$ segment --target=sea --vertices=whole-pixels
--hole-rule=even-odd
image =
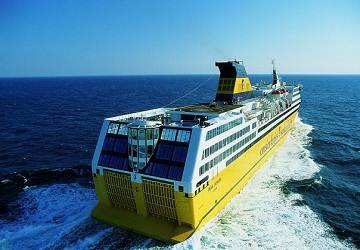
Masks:
[[[212,249],[360,249],[360,75],[282,75],[283,80],[289,83],[302,83],[303,89],[300,113],[286,142],[246,186],[218,216],[187,240],[178,244],[167,244],[118,228],[109,226],[93,219],[89,214],[98,201],[91,181],[90,164],[102,123],[104,118],[153,108],[211,101],[215,95],[218,75],[144,75],[138,76],[8,78],[0,78],[0,249]],[[251,82],[270,81],[271,75],[250,75]]]

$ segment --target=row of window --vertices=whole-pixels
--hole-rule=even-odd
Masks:
[[[248,136],[243,139],[231,147],[220,154],[210,161],[201,166],[199,170],[199,176],[200,176],[215,166],[220,162],[225,159],[233,153],[237,151],[238,149],[242,147],[250,141],[255,138],[256,134],[256,132],[253,132]]]
[[[292,97],[294,97],[298,95],[300,95],[300,91],[296,91],[298,92],[293,92],[293,93]]]
[[[128,133],[128,129],[126,125],[127,124],[110,123],[108,129],[107,133],[112,134],[127,135]]]
[[[234,89],[235,83],[236,80],[234,79],[224,79],[219,81],[218,91],[230,91]]]
[[[107,133],[111,134],[128,135],[129,132],[129,137],[133,139],[143,140],[148,139],[146,140],[157,139],[159,136],[159,128],[138,129],[138,128],[129,130],[126,124],[110,123],[108,128]],[[180,130],[168,128],[164,128],[161,137],[162,140],[172,141],[185,142],[189,142],[190,137],[191,133],[189,130]]]
[[[174,180],[179,181],[181,181],[184,167],[172,165],[162,163],[152,162],[151,162],[147,168],[145,170],[145,174]]]
[[[226,161],[226,166],[227,166],[237,159],[239,157],[249,148],[256,142],[254,140],[253,142],[247,145],[248,146],[244,148],[240,151],[231,157]]]
[[[172,161],[176,162],[185,163],[187,152],[188,147],[186,146],[177,146],[165,144],[159,144],[158,147],[156,154],[156,158],[161,160]]]
[[[161,135],[161,139],[164,140],[171,141],[186,142],[186,143],[189,142],[191,132],[188,130],[180,130],[168,128],[164,128]]]
[[[139,169],[141,169],[145,167],[146,165],[145,158],[130,158],[129,162],[129,166],[135,169],[141,168]]]
[[[115,138],[110,136],[106,136],[104,141],[102,149],[108,151],[125,154],[127,151],[127,147],[128,141],[126,137],[121,137]]]
[[[153,153],[154,147],[153,145],[133,145],[129,144],[128,147],[128,155],[132,157],[149,158],[150,158]]]
[[[237,79],[220,79],[219,82],[220,84],[229,85],[234,85],[236,80]]]
[[[116,169],[124,170],[128,171],[129,169],[129,165],[128,158],[126,157],[119,156],[107,154],[108,153],[101,153],[98,164],[99,166],[108,167]]]
[[[299,97],[297,97],[291,101],[294,103],[302,98]]]
[[[129,138],[139,140],[149,140],[158,139],[159,135],[159,128],[145,128],[147,129],[139,128],[131,128],[129,132]]]
[[[250,131],[250,125],[229,136],[207,148],[204,150],[203,151],[202,155],[202,159],[204,159],[219,150],[223,147],[227,145],[233,141],[239,138],[244,135]]]
[[[186,160],[188,149],[188,145],[177,145],[165,143],[160,141],[157,146],[157,148],[154,156],[146,166],[143,171],[145,174],[175,180],[180,181],[182,177],[184,166]]]
[[[219,85],[218,87],[218,91],[232,91],[234,89],[234,85]]]
[[[206,136],[206,140],[208,140],[235,127],[241,124],[242,124],[242,118],[239,118],[222,125],[208,131]]]
[[[256,128],[257,124],[255,121],[252,125],[252,129]]]
[[[136,169],[138,168],[142,169],[146,164],[152,155],[154,150],[154,146],[157,142],[159,137],[159,128],[157,127],[138,128],[134,128],[130,127],[129,130],[129,137],[128,135],[129,148],[128,153],[130,162],[130,166]]]
[[[183,167],[161,163],[154,162],[156,163],[150,163],[148,167],[146,168],[145,173],[146,174],[155,176],[174,180],[181,181],[182,176],[183,172]],[[98,164],[100,166],[112,168],[122,170],[129,171],[129,163],[128,158],[120,156],[112,155],[103,152],[100,156]]]
[[[264,125],[261,126],[258,130],[259,133],[263,130],[267,128],[268,127],[273,124],[280,119],[284,118],[286,115],[286,118],[285,119],[293,113],[297,111],[299,109],[297,108],[294,110],[293,108],[297,107],[301,104],[298,104],[296,105],[292,108],[292,112],[290,112],[291,109],[279,115],[275,118],[269,121]]]

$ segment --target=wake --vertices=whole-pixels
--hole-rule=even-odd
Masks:
[[[322,221],[305,203],[300,194],[290,193],[285,195],[282,189],[283,184],[290,180],[301,180],[311,178],[321,169],[311,158],[310,152],[306,148],[311,142],[309,134],[313,128],[298,119],[286,142],[279,150],[251,180],[247,185],[219,215],[187,241],[176,245],[169,245],[117,228],[110,227],[91,218],[90,214],[97,201],[94,190],[75,184],[57,184],[49,186],[33,187],[27,189],[20,197],[22,213],[15,221],[0,221],[0,249],[23,249],[27,248],[48,249],[129,248],[137,249],[142,248],[206,249],[216,248],[235,249],[263,248],[292,249],[304,249],[355,248],[349,243],[338,239],[327,224]]]
[[[192,239],[175,247],[178,248],[199,247],[207,249],[212,248],[246,249],[250,248],[283,249],[319,249],[340,248],[344,249],[353,247],[348,243],[339,240],[331,230],[303,201],[301,195],[293,193],[286,195],[282,192],[282,185],[289,180],[300,180],[310,178],[320,171],[320,167],[311,158],[310,152],[306,148],[311,142],[309,135],[313,127],[304,123],[299,119],[297,119],[287,141],[235,198],[212,222],[207,225]]]

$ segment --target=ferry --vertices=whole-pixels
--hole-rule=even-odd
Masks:
[[[182,106],[155,109],[108,118],[104,120],[93,157],[92,164],[93,179],[98,199],[98,203],[92,212],[92,216],[101,221],[165,242],[181,242],[192,236],[195,232],[215,217],[241,190],[254,175],[285,141],[300,108],[302,86],[298,84],[289,84],[281,80],[273,61],[273,80],[269,83],[263,82],[252,85],[245,69],[243,61],[236,61],[215,62],[220,71],[216,94],[208,103],[199,103]]]

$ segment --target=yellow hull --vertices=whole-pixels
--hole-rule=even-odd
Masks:
[[[295,112],[265,135],[239,157],[212,179],[202,185],[195,193],[186,195],[182,192],[174,192],[171,184],[161,183],[150,180],[144,180],[143,184],[131,182],[130,177],[123,174],[104,171],[104,176],[96,175],[94,181],[99,203],[93,211],[92,216],[109,224],[115,225],[165,242],[180,242],[185,240],[197,230],[216,216],[246,184],[253,176],[285,141],[298,112]]]

